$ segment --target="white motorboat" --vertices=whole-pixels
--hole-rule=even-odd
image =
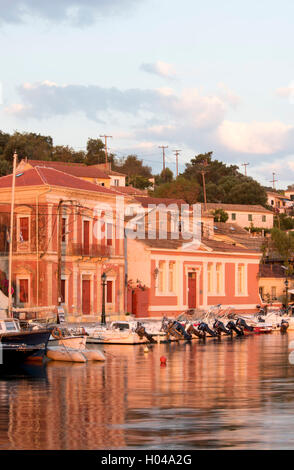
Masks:
[[[89,335],[87,338],[87,343],[98,344],[123,344],[127,345],[142,344],[150,343],[146,337],[140,337],[136,332],[137,322],[118,321],[114,321],[107,327],[99,326],[93,329],[89,330],[88,329]]]

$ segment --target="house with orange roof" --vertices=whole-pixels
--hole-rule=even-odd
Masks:
[[[157,225],[151,237],[147,235],[136,239],[132,236],[126,238],[127,250],[129,289],[133,293],[128,295],[128,311],[148,317],[175,316],[189,309],[201,309],[206,310],[215,305],[222,304],[223,308],[233,307],[235,311],[253,313],[257,311],[256,306],[261,302],[258,286],[258,276],[261,251],[257,240],[251,238],[249,234],[235,224],[222,224],[214,223],[212,231],[201,232],[201,236],[185,239],[181,233],[176,236],[172,231],[172,224],[166,238],[161,237]],[[130,225],[128,230],[133,231],[134,227]],[[147,219],[150,213],[143,216]],[[141,303],[140,309],[137,302]]]
[[[105,172],[98,168],[94,165],[89,166],[84,164],[78,163],[65,162],[55,161],[33,160],[29,159],[24,159],[20,161],[17,167],[17,172],[22,172],[33,168],[37,166],[40,167],[52,168],[58,170],[62,172],[89,182],[109,188],[111,185],[111,179]]]

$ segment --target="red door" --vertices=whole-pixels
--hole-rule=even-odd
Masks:
[[[90,222],[88,221],[84,221],[83,226],[83,253],[87,255],[89,254],[89,236]]]
[[[188,273],[188,304],[189,308],[196,308],[196,273]]]
[[[82,311],[84,315],[90,315],[90,280],[83,280],[82,283]]]

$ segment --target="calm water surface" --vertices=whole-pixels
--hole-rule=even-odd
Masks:
[[[50,362],[46,367],[26,366],[26,370],[18,375],[0,376],[0,449],[109,449],[113,448],[152,449],[215,449],[219,448],[236,449],[258,449],[294,448],[294,366],[289,363],[289,342],[294,339],[294,332],[284,335],[278,333],[232,340],[225,339],[221,341],[209,340],[204,345],[197,341],[188,344],[154,345],[148,354],[144,354],[144,346],[105,346],[107,358],[106,363],[73,364]],[[167,358],[167,366],[161,368],[159,358],[164,354]]]

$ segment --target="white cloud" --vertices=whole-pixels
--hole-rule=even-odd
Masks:
[[[106,123],[119,123],[119,131],[123,138],[127,138],[137,142],[166,142],[172,145],[182,145],[198,151],[216,150],[236,161],[241,154],[253,162],[256,155],[266,155],[272,159],[276,156],[294,151],[294,127],[278,121],[268,122],[233,122],[226,117],[229,108],[237,102],[234,94],[230,94],[225,86],[221,88],[228,93],[222,99],[217,92],[210,95],[203,95],[196,89],[184,89],[180,94],[170,88],[150,89],[131,89],[121,90],[115,87],[109,88],[94,86],[72,85],[60,85],[45,80],[39,83],[26,83],[18,88],[21,99],[19,103],[6,107],[5,112],[20,118],[48,119],[63,116],[85,115],[89,120]]]
[[[283,98],[288,98],[294,95],[294,82],[292,82],[286,87],[282,87],[277,89],[276,92],[277,95]]]
[[[254,122],[248,123],[225,121],[219,126],[218,133],[219,139],[223,146],[234,152],[253,154],[260,154],[269,155],[283,150],[287,144],[290,131],[293,131],[293,126],[286,125],[278,121],[270,122]]]
[[[234,108],[235,108],[240,104],[241,100],[239,96],[232,90],[229,88],[223,83],[219,83],[218,85],[219,93],[220,98]]]
[[[21,104],[13,104],[9,106],[4,108],[4,111],[9,114],[14,115],[20,115],[24,113],[25,111],[29,109],[29,108]]]
[[[273,172],[275,172],[276,179],[278,180],[277,187],[284,188],[289,184],[293,184],[294,180],[294,155],[287,155],[287,156],[270,161],[264,160],[256,165],[254,167],[251,173],[261,181],[262,181],[264,185],[270,186],[270,182]]]
[[[141,64],[140,69],[148,73],[152,74],[168,79],[175,79],[176,77],[176,72],[174,66],[168,63],[162,61],[158,61],[154,63],[145,63]]]
[[[90,24],[96,21],[100,17],[115,14],[124,14],[126,9],[137,6],[141,0],[53,0],[48,1],[32,0],[0,0],[0,23],[19,23],[31,20],[33,16],[37,16],[53,22],[62,21],[68,21],[77,25],[86,24]]]

